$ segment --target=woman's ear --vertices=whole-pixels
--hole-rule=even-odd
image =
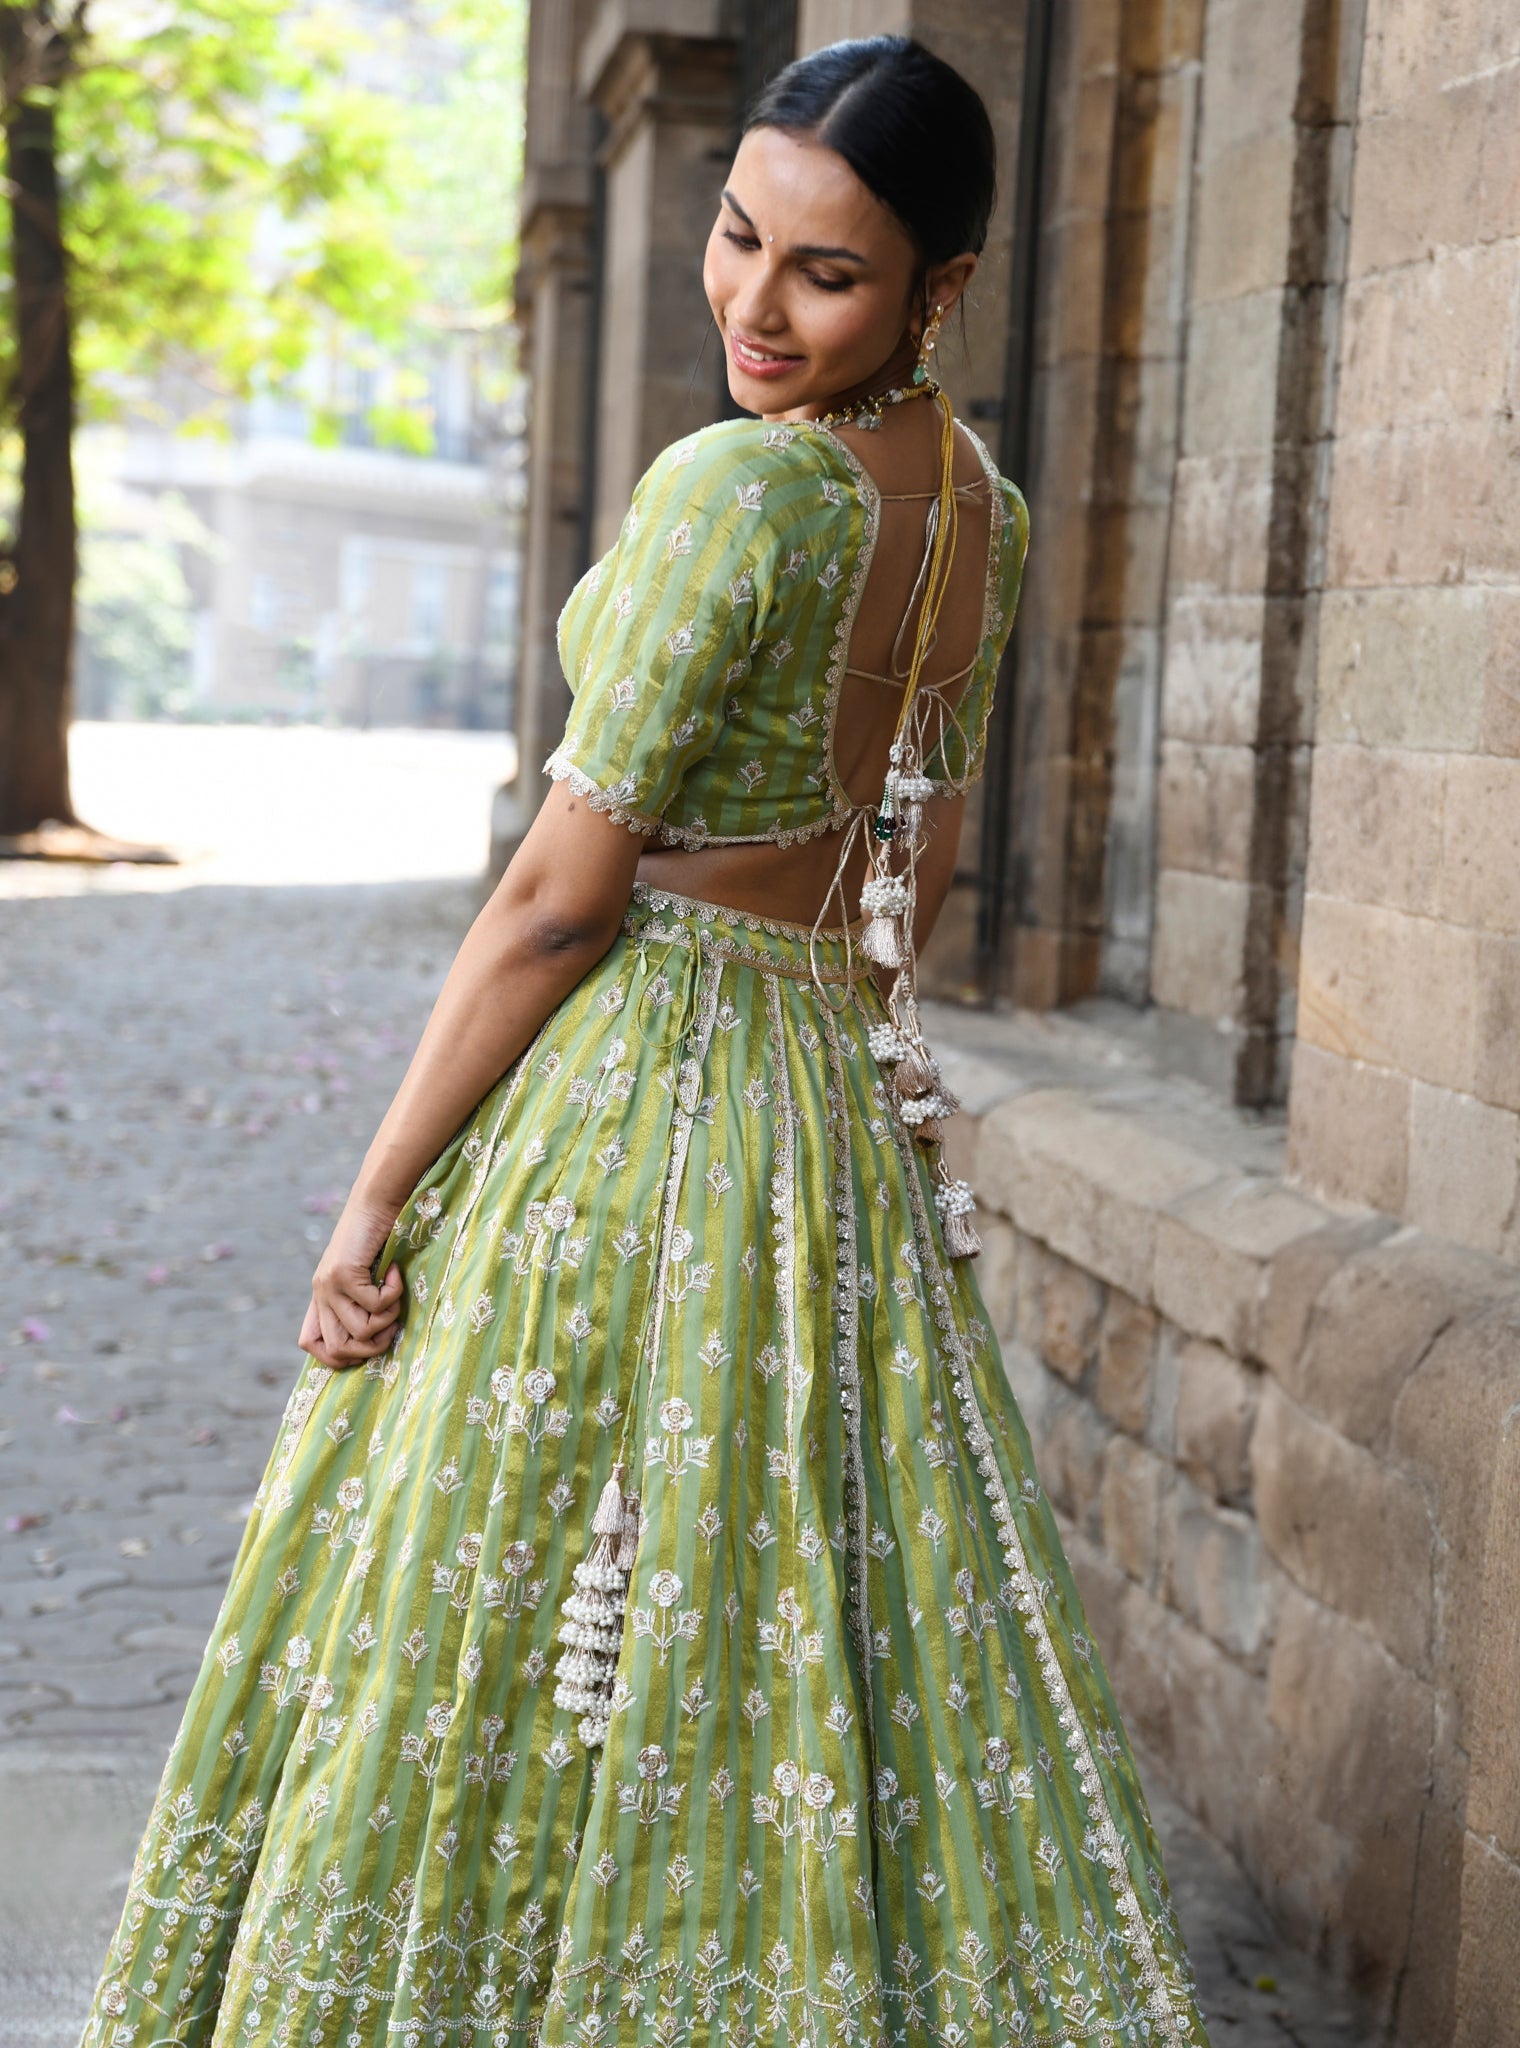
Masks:
[[[950,315],[963,295],[978,265],[979,259],[975,253],[966,252],[930,270],[926,280],[927,303],[941,306],[946,317]]]

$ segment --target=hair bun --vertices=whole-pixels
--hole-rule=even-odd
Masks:
[[[811,136],[840,155],[871,192],[891,209],[911,236],[926,268],[983,248],[996,192],[996,141],[986,106],[974,87],[955,68],[910,37],[883,35],[834,43],[788,65],[762,91],[746,118],[745,128],[770,127]]]

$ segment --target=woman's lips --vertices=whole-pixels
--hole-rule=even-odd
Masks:
[[[731,351],[736,366],[747,375],[762,378],[775,378],[792,372],[803,363],[804,358],[796,355],[783,355],[762,346],[731,330],[728,337]]]

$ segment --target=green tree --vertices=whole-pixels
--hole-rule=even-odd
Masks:
[[[146,395],[153,377],[171,370],[207,409],[228,408],[262,381],[292,374],[309,354],[319,327],[332,319],[382,338],[399,335],[416,303],[420,277],[394,232],[401,213],[392,112],[383,98],[351,84],[354,26],[339,7],[274,0],[0,0],[0,97],[10,225],[9,270],[0,256],[0,450],[14,450],[0,530],[0,837],[20,840],[50,820],[71,828],[70,850],[89,850],[70,798],[67,739],[78,544],[71,440],[76,416]]]

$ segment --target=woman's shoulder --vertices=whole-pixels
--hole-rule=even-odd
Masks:
[[[979,456],[993,489],[1001,499],[1005,539],[1012,539],[1021,556],[1028,543],[1029,517],[1027,502],[1018,485],[1001,471],[983,439],[963,421],[957,421]]]
[[[799,512],[815,504],[821,512],[840,505],[844,495],[840,485],[854,481],[825,436],[809,432],[806,426],[743,416],[714,422],[666,446],[647,470],[636,495],[642,502],[657,499],[690,507],[707,502],[715,510]]]

